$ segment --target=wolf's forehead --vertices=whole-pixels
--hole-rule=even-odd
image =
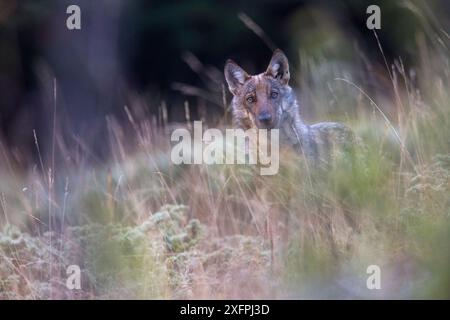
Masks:
[[[271,88],[276,86],[276,81],[274,81],[266,75],[264,73],[260,74],[251,76],[249,80],[246,83],[246,92],[256,91],[261,90],[267,90],[267,88]]]

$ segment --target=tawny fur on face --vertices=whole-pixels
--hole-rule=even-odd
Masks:
[[[230,91],[233,95],[233,99],[232,106],[234,119],[240,127],[247,129],[253,127],[264,129],[271,129],[279,127],[283,104],[286,100],[286,95],[290,94],[291,90],[288,84],[290,78],[288,60],[282,51],[277,48],[274,52],[266,72],[256,75],[250,75],[246,72],[232,60],[227,61],[224,72]]]

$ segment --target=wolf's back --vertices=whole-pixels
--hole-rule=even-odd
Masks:
[[[304,140],[308,153],[311,158],[320,162],[328,162],[338,154],[344,152],[348,152],[360,144],[359,140],[350,128],[340,123],[332,122],[322,122],[307,126],[308,127],[307,135]]]

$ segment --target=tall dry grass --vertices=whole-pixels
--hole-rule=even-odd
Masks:
[[[112,118],[107,118],[112,155],[110,161],[93,165],[84,163],[82,152],[57,168],[52,160],[47,164],[40,155],[37,165],[25,172],[15,169],[14,156],[1,145],[0,210],[2,214],[0,238],[0,295],[1,299],[104,298],[377,298],[450,298],[450,292],[450,133],[450,74],[448,49],[444,46],[431,46],[419,39],[417,46],[421,59],[421,65],[413,70],[400,61],[386,62],[385,70],[376,73],[388,82],[390,93],[375,89],[370,92],[356,79],[346,65],[303,57],[297,68],[296,80],[302,87],[302,109],[314,105],[313,119],[343,121],[352,127],[366,144],[364,156],[357,152],[343,155],[325,172],[311,171],[302,157],[287,149],[281,150],[280,172],[274,176],[260,176],[256,167],[216,165],[174,166],[170,160],[170,132],[176,125],[166,123],[167,113],[161,106],[162,128],[156,128],[154,119],[140,116],[141,99],[126,109],[131,133]],[[67,266],[77,264],[82,270],[82,290],[70,290],[66,288]],[[379,265],[382,273],[382,290],[367,290],[367,266]],[[72,146],[63,146],[55,128],[53,152],[70,152]],[[217,90],[219,104],[222,100],[223,84]],[[36,148],[39,149],[39,136],[35,135]],[[191,106],[185,105],[187,115]]]

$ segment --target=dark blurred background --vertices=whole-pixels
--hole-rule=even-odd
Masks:
[[[222,70],[226,58],[233,58],[251,73],[264,71],[271,54],[271,48],[278,47],[286,52],[298,74],[301,57],[308,57],[352,62],[356,52],[376,67],[385,65],[372,31],[366,29],[366,7],[371,4],[378,4],[381,8],[382,28],[378,34],[388,60],[401,57],[406,64],[413,66],[417,61],[416,44],[423,30],[429,28],[449,30],[447,14],[450,10],[450,1],[382,1],[364,0],[318,1],[310,0],[288,1],[218,1],[196,0],[175,1],[113,0],[0,0],[0,139],[6,148],[24,162],[36,152],[33,129],[39,137],[42,154],[47,154],[52,140],[54,110],[56,110],[59,139],[73,139],[86,142],[86,147],[99,156],[107,153],[107,116],[113,116],[120,121],[128,122],[124,106],[140,106],[141,116],[155,116],[154,125],[161,124],[161,105],[166,106],[168,121],[185,121],[185,101],[189,102],[191,119],[221,117],[223,113],[222,100],[223,83]],[[82,30],[67,30],[66,25],[66,7],[72,4],[80,5]],[[414,11],[418,6],[429,15],[426,20]],[[262,38],[256,35],[257,29],[251,22],[255,23],[266,33]],[[293,78],[294,85],[299,83],[297,76]]]

